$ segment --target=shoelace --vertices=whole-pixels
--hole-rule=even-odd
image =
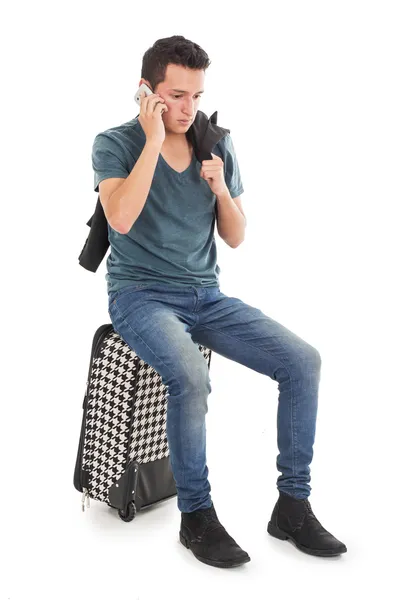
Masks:
[[[313,517],[316,518],[314,514],[309,500],[307,499],[305,499],[304,502],[305,505],[308,513],[309,514]]]
[[[213,507],[211,507],[208,509],[203,510],[203,512],[200,511],[200,516],[204,519],[205,523],[205,531],[212,531],[216,529],[221,528],[223,527],[216,516]]]

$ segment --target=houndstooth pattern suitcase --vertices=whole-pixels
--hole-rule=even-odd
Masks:
[[[83,413],[78,450],[74,474],[74,487],[82,493],[82,510],[90,506],[90,498],[103,502],[118,510],[119,517],[124,521],[131,521],[140,509],[175,496],[177,492],[171,469],[166,431],[167,402],[168,392],[159,374],[130,348],[114,329],[111,323],[99,327],[94,336],[83,404]],[[212,354],[210,349],[198,344],[209,368]]]

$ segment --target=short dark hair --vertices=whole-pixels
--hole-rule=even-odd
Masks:
[[[157,85],[165,80],[166,69],[168,64],[175,64],[196,70],[206,70],[211,62],[206,52],[197,44],[179,35],[175,35],[170,37],[158,39],[145,53],[143,57],[141,73],[141,78],[148,80],[154,93]]]

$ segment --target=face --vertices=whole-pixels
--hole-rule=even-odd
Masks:
[[[153,93],[159,94],[163,98],[169,110],[162,115],[165,128],[168,132],[179,134],[184,134],[192,124],[196,116],[200,100],[204,87],[205,74],[204,70],[194,70],[186,68],[180,65],[169,64],[167,65],[165,81],[159,83]],[[185,119],[189,120],[188,124],[184,124],[179,121]],[[146,80],[141,79],[140,83],[146,83],[151,87]]]

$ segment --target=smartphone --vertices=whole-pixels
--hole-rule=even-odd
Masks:
[[[135,101],[139,106],[140,104],[140,95],[142,91],[144,91],[146,96],[150,95],[153,93],[151,89],[144,83],[143,82],[137,91],[134,97]]]

